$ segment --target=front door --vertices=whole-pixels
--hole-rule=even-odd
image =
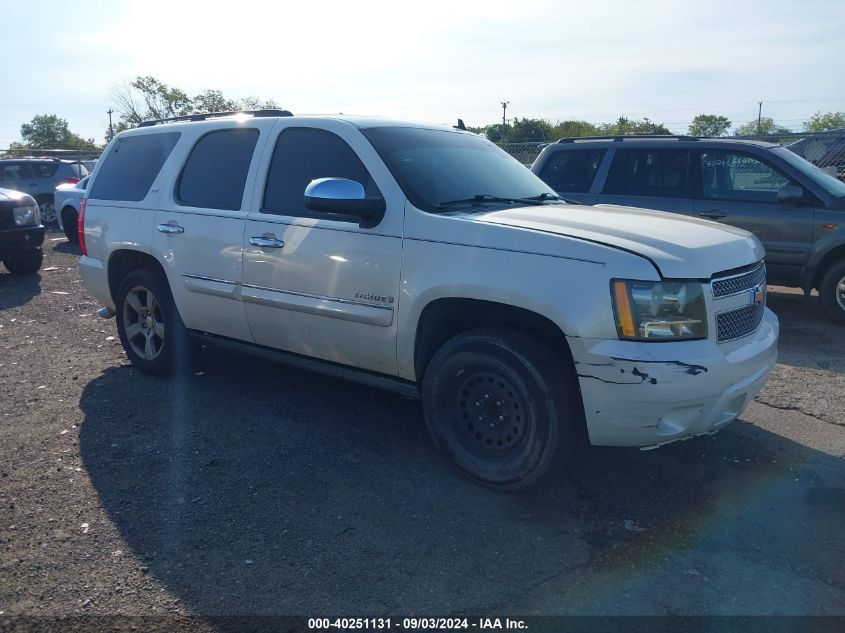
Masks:
[[[266,182],[256,185],[256,205],[247,218],[244,240],[243,297],[249,322],[257,344],[387,374],[396,373],[396,316],[398,307],[404,197],[370,145],[357,129],[342,121],[323,121],[319,129],[286,122],[274,146],[264,159]],[[305,208],[303,191],[312,180],[324,177],[342,177],[362,183],[368,196],[382,196],[386,202],[386,214],[377,226],[364,228],[350,219],[316,215]]]
[[[734,150],[703,150],[696,153],[698,184],[694,205],[696,216],[726,223],[754,233],[765,247],[770,276],[785,281],[800,281],[801,270],[807,261],[812,243],[814,209],[811,202],[806,205],[778,202],[778,190],[785,185],[798,184],[785,173],[761,158],[746,152]]]

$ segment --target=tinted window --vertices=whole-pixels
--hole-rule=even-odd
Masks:
[[[34,163],[32,166],[35,178],[49,178],[56,174],[59,163]]]
[[[30,178],[34,178],[35,176],[31,163],[4,163],[0,168],[0,181],[12,181]]]
[[[241,208],[245,185],[250,165],[259,134],[258,129],[228,129],[211,132],[201,137],[194,147],[184,167],[178,182],[176,196],[178,203],[185,206],[237,210]]]
[[[604,149],[561,151],[553,152],[540,171],[539,176],[550,186],[557,191],[564,192],[585,193],[589,191],[599,165],[605,153]]]
[[[640,196],[687,197],[688,150],[621,149],[616,151],[603,192],[609,194]]]
[[[392,127],[365,128],[363,132],[384,161],[410,201],[418,208],[429,211],[437,211],[439,204],[450,201],[469,199],[482,194],[506,198],[525,198],[553,192],[544,182],[518,161],[486,139],[474,134],[435,129]]]
[[[335,134],[322,130],[310,128],[292,128],[282,132],[277,141],[268,175],[262,212],[291,215],[309,215],[304,203],[304,192],[311,180],[327,177],[338,177],[357,181],[363,185],[367,196],[380,196],[374,181],[363,164],[348,144]]]
[[[144,199],[162,166],[180,137],[178,131],[168,133],[156,133],[120,138],[102,158],[103,163],[90,192],[90,199],[139,201]]]
[[[701,187],[702,197],[709,199],[723,199],[741,201],[777,203],[777,190],[790,182],[789,178],[760,160],[747,154],[716,150],[701,153],[700,160]]]

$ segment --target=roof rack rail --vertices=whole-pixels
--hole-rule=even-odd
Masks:
[[[581,140],[612,140],[615,142],[620,142],[629,139],[670,139],[694,141],[702,140],[699,137],[687,135],[676,135],[646,134],[627,134],[625,135],[604,135],[576,137],[568,137],[557,140],[557,143],[572,143]]]
[[[241,114],[250,115],[257,118],[262,117],[289,117],[294,115],[290,111],[278,109],[260,109],[258,110],[247,110],[206,113],[196,113],[167,118],[148,120],[141,122],[137,127],[148,127],[160,124],[176,122],[201,121],[216,118],[228,117]]]

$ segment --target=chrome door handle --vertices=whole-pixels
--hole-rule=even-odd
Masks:
[[[284,247],[284,241],[274,238],[276,237],[260,236],[254,236],[249,239],[250,245],[262,248],[280,248]]]
[[[727,215],[726,213],[722,212],[717,209],[714,209],[709,212],[699,212],[698,215],[709,219],[720,219],[726,217]]]
[[[164,224],[157,224],[157,230],[162,233],[169,234],[180,234],[184,233],[184,228],[174,223],[168,223]]]

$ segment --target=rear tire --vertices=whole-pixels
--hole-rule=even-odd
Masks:
[[[831,266],[823,277],[819,289],[821,303],[824,309],[832,320],[841,325],[845,325],[845,260],[840,260]]]
[[[121,283],[116,298],[116,318],[118,334],[124,349],[131,362],[143,372],[156,375],[165,375],[177,370],[190,368],[193,356],[193,349],[190,343],[187,330],[176,307],[167,281],[150,268],[130,272]]]
[[[66,237],[70,243],[77,244],[79,240],[78,237],[78,214],[76,210],[71,207],[65,207],[62,212],[61,219],[62,217],[63,230]]]
[[[23,250],[10,255],[3,259],[3,263],[9,272],[14,275],[27,275],[36,273],[41,267],[43,260],[43,252],[41,248]]]
[[[477,482],[499,490],[516,491],[532,486],[561,466],[580,442],[584,419],[573,371],[566,359],[555,356],[535,339],[527,335],[497,330],[480,329],[461,334],[448,341],[435,353],[425,373],[422,391],[426,424],[433,440],[447,460],[464,475]]]

